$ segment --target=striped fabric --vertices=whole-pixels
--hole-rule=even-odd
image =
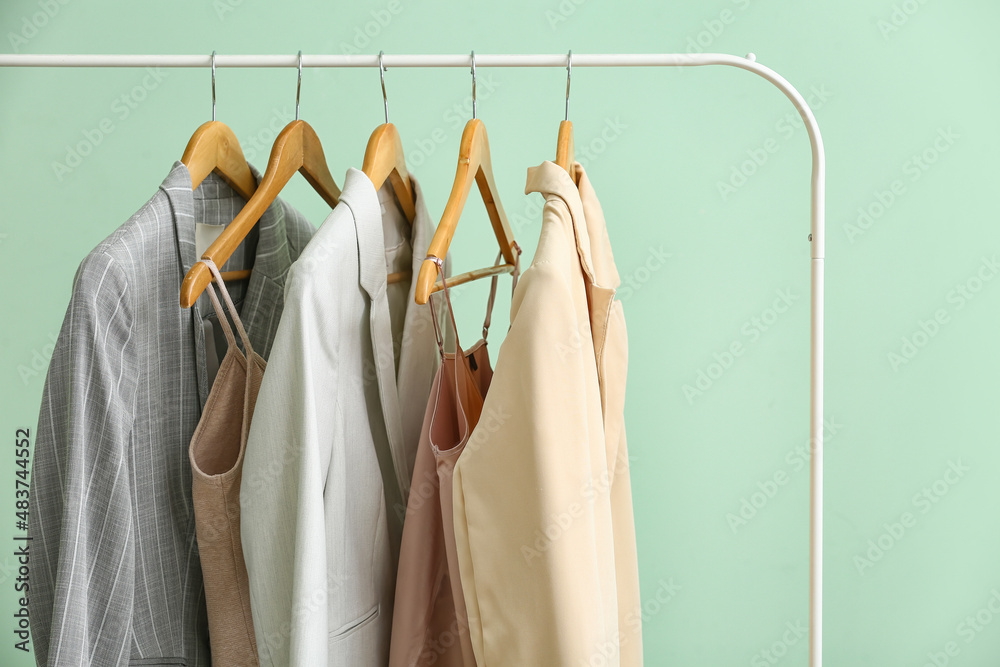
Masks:
[[[215,315],[203,298],[189,311],[178,304],[180,281],[196,260],[195,223],[228,224],[245,202],[213,174],[193,193],[188,169],[178,161],[151,200],[85,258],[76,273],[70,303],[52,356],[43,395],[32,470],[30,525],[33,552],[30,609],[36,663],[50,667],[154,665],[209,667],[210,657],[203,585],[196,540],[187,449],[210,389],[203,321]],[[255,350],[267,358],[283,306],[283,284],[287,270],[314,232],[313,226],[279,199],[222,270],[253,269],[251,279],[230,288]]]

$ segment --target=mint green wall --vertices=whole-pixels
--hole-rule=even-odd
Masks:
[[[448,3],[389,0],[368,6],[235,0],[115,3],[108,0],[5,0],[0,9],[0,50],[39,53],[340,53],[357,39],[359,52],[676,52],[695,47],[741,55],[751,51],[808,95],[821,125],[828,152],[827,328],[826,661],[830,666],[994,665],[1000,650],[1000,454],[997,412],[999,279],[996,180],[1000,5],[988,0],[848,0],[836,3],[745,0],[625,3],[572,0]],[[784,97],[760,78],[733,69],[575,69],[571,109],[579,149],[604,205],[620,271],[631,346],[627,411],[649,665],[805,665],[805,640],[788,628],[805,628],[807,597],[808,266],[809,142]],[[45,369],[79,259],[150,197],[194,130],[210,113],[208,70],[0,70],[0,403],[0,432],[9,444],[17,427],[35,427]],[[539,196],[524,197],[525,168],[552,157],[563,108],[564,70],[480,69],[479,112],[489,129],[502,201],[529,256],[538,238]],[[433,215],[439,214],[450,187],[470,84],[467,70],[391,70],[386,75],[391,112]],[[360,163],[369,131],[383,119],[377,71],[306,70],[300,114],[317,128],[335,176]],[[294,70],[219,70],[218,117],[233,127],[251,161],[263,167],[273,137],[293,112]],[[32,664],[14,645],[14,450],[8,445],[0,459],[0,663],[14,667]],[[472,204],[453,245],[457,270],[487,264],[494,253],[483,208]],[[462,329],[467,338],[477,332],[486,286],[474,285],[457,296]],[[327,210],[300,178],[287,188],[287,198],[319,224]],[[96,145],[65,171],[55,166],[78,141]],[[702,394],[684,393],[702,371],[719,377]],[[738,342],[744,352],[729,363],[725,352]]]

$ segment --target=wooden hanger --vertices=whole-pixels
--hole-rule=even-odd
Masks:
[[[568,53],[567,69],[566,112],[565,120],[560,122],[558,137],[555,163],[568,172],[575,183],[576,179],[574,139],[572,122],[568,120],[572,59],[571,49]]]
[[[180,161],[188,168],[192,183],[192,190],[196,189],[210,173],[215,172],[238,194],[246,200],[251,198],[257,187],[256,180],[250,170],[240,146],[232,130],[222,122],[213,120],[205,123],[199,127],[189,141]],[[247,279],[252,274],[250,270],[222,272],[223,281],[233,281]]]
[[[376,190],[380,189],[387,179],[391,179],[396,197],[408,222],[413,223],[416,214],[415,199],[407,169],[401,140],[397,128],[388,121],[388,106],[384,78],[385,68],[382,63],[384,52],[380,51],[378,56],[385,114],[385,123],[377,127],[371,136],[367,145],[362,168],[363,173],[371,180]]]
[[[341,193],[329,171],[321,143],[313,128],[304,121],[298,119],[298,96],[296,102],[296,118],[283,129],[274,142],[266,170],[257,189],[244,207],[201,257],[213,260],[217,266],[223,266],[287,183],[296,172],[301,172],[306,179],[331,207],[336,207]],[[183,308],[191,307],[211,281],[212,277],[207,265],[198,262],[188,271],[181,285],[180,303]],[[301,51],[299,65],[299,85],[301,82]]]
[[[278,136],[273,146],[266,171],[255,193],[240,212],[203,254],[203,258],[213,259],[217,266],[222,266],[246,237],[268,207],[295,173],[301,171],[304,177],[332,208],[339,202],[340,192],[329,171],[321,144],[313,128],[304,121],[295,120],[285,127]],[[211,280],[211,274],[207,266],[197,262],[183,279],[180,302],[185,309],[191,307]]]
[[[407,222],[413,224],[416,214],[415,201],[406,166],[400,137],[394,124],[386,123],[376,128],[369,140],[363,162],[362,171],[372,182],[376,190],[380,189],[387,179],[391,180],[394,193]],[[403,282],[412,278],[412,270],[387,274],[387,284]]]
[[[222,122],[214,120],[205,123],[198,128],[189,141],[181,159],[190,172],[192,184],[192,189],[196,189],[210,173],[215,172],[244,199],[249,200],[257,188],[256,180],[250,170],[239,143],[233,131]]]
[[[576,177],[573,128],[571,121],[565,120],[560,122],[557,144],[556,157],[555,163],[567,171],[572,179],[576,182]]]
[[[239,143],[233,131],[225,124],[215,120],[215,51],[212,55],[212,120],[201,125],[192,136],[185,149],[181,161],[188,169],[192,183],[192,191],[196,189],[210,173],[215,172],[245,200],[249,200],[257,188],[256,180],[250,170]],[[247,270],[226,272],[222,274],[224,281],[234,281],[248,278],[251,272]]]
[[[362,171],[372,182],[376,190],[380,189],[388,178],[391,182],[396,198],[408,223],[413,224],[416,214],[415,198],[407,169],[401,140],[397,128],[388,121],[388,110],[384,79],[385,68],[382,64],[383,51],[379,55],[380,77],[383,95],[386,122],[375,129],[368,142],[363,162]],[[392,284],[408,280],[412,277],[412,270],[387,274],[387,282]]]
[[[428,248],[428,254],[435,258],[445,258],[467,198],[474,182],[478,185],[504,259],[505,263],[471,271],[449,278],[449,285],[454,286],[482,278],[514,271],[516,256],[520,251],[515,241],[499,198],[492,170],[487,133],[483,122],[475,117],[475,59],[473,51],[473,119],[468,122],[463,133],[455,180],[442,217]],[[418,276],[415,292],[415,299],[418,304],[425,304],[432,293],[441,289],[441,283],[437,282],[437,265],[432,258],[423,260]]]
[[[386,123],[377,127],[369,139],[363,163],[362,170],[372,182],[376,190],[380,189],[386,180],[391,180],[393,189],[406,220],[410,223],[414,221],[416,213],[414,195],[406,165],[401,140],[397,129],[392,123]]]

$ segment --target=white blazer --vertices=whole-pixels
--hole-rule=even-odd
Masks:
[[[402,216],[388,184],[378,193],[364,173],[349,169],[340,202],[288,272],[284,308],[260,391],[246,451],[241,492],[242,539],[249,578],[253,620],[261,667],[367,667],[387,664],[398,550],[415,451],[438,357],[429,307],[415,304],[411,282],[387,285],[387,273],[419,268],[433,229],[418,184],[414,181],[417,215],[411,229]]]

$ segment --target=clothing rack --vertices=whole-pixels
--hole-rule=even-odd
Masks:
[[[743,69],[762,77],[774,85],[790,100],[805,124],[812,150],[811,205],[811,224],[809,238],[811,248],[810,477],[809,667],[822,667],[823,454],[824,284],[825,230],[825,154],[819,127],[812,111],[801,94],[777,72],[757,62],[753,53],[743,57],[727,54],[703,53],[699,54],[564,54],[393,55],[74,55],[52,54],[0,54],[0,67],[245,67],[254,68],[277,67],[386,67],[439,68],[444,67],[523,67],[584,67],[655,67],[724,65]]]

